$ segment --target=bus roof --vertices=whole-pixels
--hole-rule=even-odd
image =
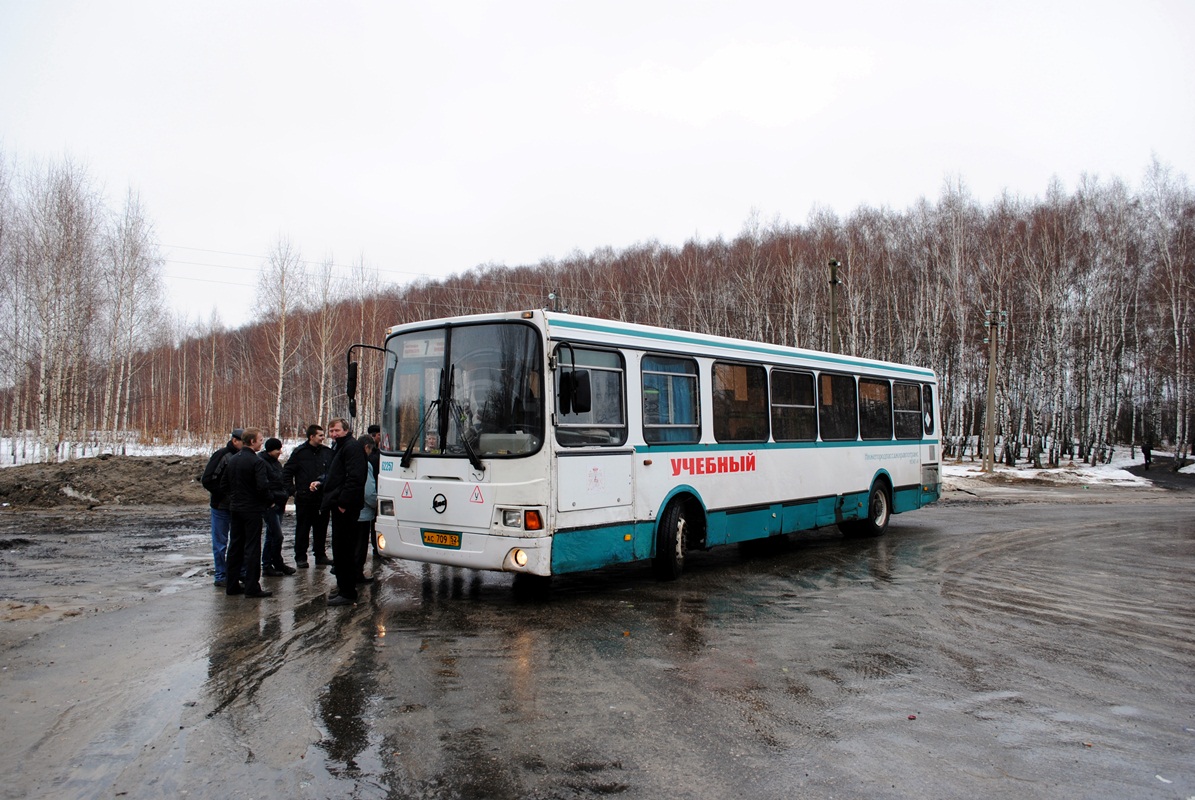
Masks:
[[[639,349],[665,349],[671,352],[753,360],[791,360],[795,362],[810,362],[828,370],[872,371],[903,374],[933,383],[937,381],[933,370],[911,365],[754,341],[551,311],[536,309],[527,311],[471,315],[422,321],[391,327],[387,335],[421,328],[494,321],[529,320],[544,328],[548,339],[578,341],[599,345],[633,347]]]

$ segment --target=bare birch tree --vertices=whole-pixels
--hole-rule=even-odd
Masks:
[[[294,335],[289,326],[293,315],[298,309],[304,296],[305,274],[299,251],[289,237],[280,236],[273,246],[263,267],[258,284],[258,299],[269,334],[267,344],[274,376],[274,402],[272,420],[274,432],[281,431],[283,402],[286,380],[300,337]]]

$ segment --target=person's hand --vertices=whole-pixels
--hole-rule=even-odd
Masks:
[[[338,511],[343,514],[344,512],[345,514],[345,508],[343,507],[338,507]]]
[[[320,481],[312,481],[309,486],[309,491],[314,492],[318,491],[320,485]]]

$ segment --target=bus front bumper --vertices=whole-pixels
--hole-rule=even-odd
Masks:
[[[379,551],[385,556],[415,561],[482,570],[518,572],[544,576],[551,575],[551,536],[531,537],[516,537],[466,531],[429,528],[421,525],[399,523],[379,517],[377,523]]]

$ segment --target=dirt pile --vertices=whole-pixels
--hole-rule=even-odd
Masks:
[[[56,464],[32,464],[0,469],[0,502],[10,509],[68,506],[94,507],[102,505],[182,505],[205,504],[210,499],[199,480],[208,460],[208,456],[159,456],[145,457],[104,455]]]

